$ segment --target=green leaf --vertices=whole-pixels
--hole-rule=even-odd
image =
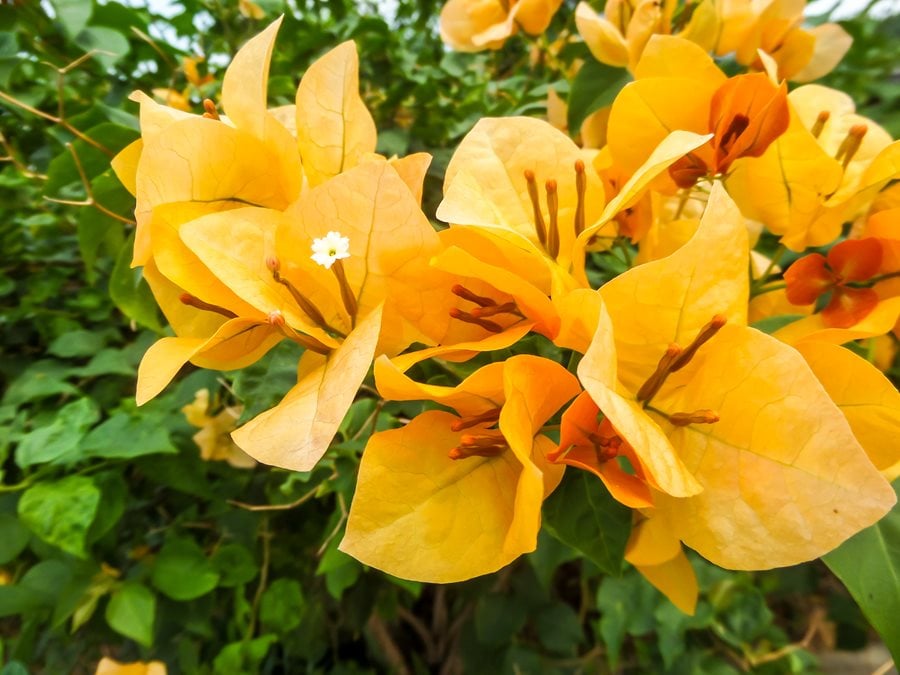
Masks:
[[[101,496],[100,491],[90,478],[81,476],[70,476],[59,481],[42,483],[33,486],[24,492],[18,504],[18,511],[21,521],[37,536],[44,541],[79,558],[87,558],[85,547],[88,531],[94,519]]]
[[[324,575],[328,592],[335,600],[340,600],[346,590],[355,584],[362,569],[361,565],[354,559],[341,551],[337,547],[341,537],[336,535],[331,541],[320,561],[316,571],[316,575]]]
[[[74,462],[81,458],[82,449],[79,444],[90,426],[99,419],[99,411],[91,399],[85,397],[70,403],[61,408],[51,424],[39,427],[23,436],[16,450],[16,463],[23,468],[42,463],[53,462]]]
[[[3,403],[16,405],[58,395],[78,395],[78,389],[63,380],[71,374],[69,369],[62,363],[52,360],[41,360],[32,364],[14,380],[3,396]]]
[[[74,42],[86,51],[96,50],[93,56],[104,68],[110,68],[130,50],[129,42],[120,32],[111,28],[99,26],[89,26],[80,31],[75,38]]]
[[[164,594],[174,600],[183,601],[195,599],[209,593],[217,586],[220,576],[194,540],[189,538],[177,537],[167,540],[156,559],[151,578],[153,585]]]
[[[654,611],[664,597],[640,576],[634,569],[623,577],[604,577],[598,590],[597,599],[597,607],[600,611],[599,632],[608,649],[607,656],[611,668],[615,669],[623,642],[626,635],[642,635],[650,632],[655,626]]]
[[[488,645],[504,645],[509,643],[525,624],[527,616],[521,597],[516,594],[502,594],[492,593],[481,596],[478,600],[475,609],[474,621],[476,633],[481,643]]]
[[[544,525],[548,532],[565,544],[579,551],[606,573],[615,575],[621,572],[625,548],[631,530],[631,511],[612,498],[600,480],[585,471],[566,472],[563,482],[544,504]]]
[[[219,586],[224,587],[233,587],[247,583],[255,578],[258,573],[258,566],[252,554],[245,546],[235,543],[230,543],[219,547],[212,556],[210,562],[220,575]]]
[[[70,197],[78,195],[86,198],[82,183],[82,179],[70,150],[64,149],[50,162],[47,173],[48,177],[44,190],[47,196],[54,197],[66,196]],[[114,154],[135,140],[138,135],[133,129],[109,122],[103,122],[88,129],[84,134],[89,138],[101,144],[105,149]],[[108,170],[111,157],[104,151],[85,141],[79,139],[71,142],[87,180],[92,181],[96,177]],[[72,193],[73,185],[77,187],[78,193]],[[69,120],[76,126],[75,121]]]
[[[896,503],[891,512],[876,524],[855,535],[834,551],[823,557],[824,562],[844,584],[887,646],[896,662],[900,663],[900,623],[897,619],[900,614],[900,508]],[[900,479],[892,483],[895,490],[900,496]]]
[[[67,35],[71,38],[78,34],[87,24],[91,16],[93,8],[93,3],[85,0],[51,0],[51,4],[56,12],[57,18]]]
[[[286,633],[297,627],[300,623],[306,604],[300,583],[293,579],[282,578],[275,581],[268,587],[262,597],[260,604],[260,620],[263,630],[279,633]]]
[[[140,271],[130,266],[134,241],[133,233],[120,251],[109,282],[109,293],[111,298],[116,305],[125,315],[139,324],[157,332],[162,332],[155,301],[149,288]]]
[[[15,559],[27,545],[30,538],[30,532],[19,521],[16,517],[10,514],[4,513],[0,515],[0,565],[4,565]]]
[[[272,644],[277,642],[277,636],[268,633],[248,642],[244,641],[232,643],[225,646],[215,658],[213,664],[213,672],[217,675],[254,675],[259,672],[261,664]]]
[[[125,582],[120,588],[113,593],[106,608],[105,617],[108,624],[115,631],[147,647],[151,646],[153,641],[153,631],[156,607],[156,598],[150,590],[138,582]]]
[[[569,605],[562,603],[556,603],[539,611],[536,616],[536,627],[540,641],[548,649],[559,654],[573,654],[584,638],[582,626],[577,614]]]
[[[599,62],[593,59],[588,59],[578,72],[572,83],[568,101],[568,127],[571,133],[575,134],[579,131],[584,120],[592,113],[607,105],[611,104],[620,91],[633,78],[623,69],[610,66]]]
[[[176,454],[177,450],[171,443],[168,431],[164,424],[152,424],[149,416],[139,417],[124,413],[117,413],[87,434],[81,445],[82,452],[87,456],[110,458],[130,458],[159,453]]]
[[[48,349],[49,353],[62,358],[69,358],[90,356],[97,353],[105,344],[104,338],[100,333],[84,330],[77,330],[62,334],[51,343]]]

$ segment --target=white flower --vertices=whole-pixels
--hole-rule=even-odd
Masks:
[[[349,249],[349,238],[342,236],[339,232],[333,231],[329,231],[325,237],[314,239],[312,246],[313,253],[311,257],[314,261],[329,270],[336,260],[346,258],[350,256]]]

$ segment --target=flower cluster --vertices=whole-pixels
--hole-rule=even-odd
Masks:
[[[436,232],[420,208],[427,154],[388,159],[375,154],[375,126],[358,93],[357,56],[352,42],[336,47],[305,72],[293,106],[267,108],[266,83],[277,21],[239,51],[224,78],[220,108],[208,100],[201,116],[164,107],[139,94],[143,137],[115,160],[115,169],[137,198],[134,264],[140,266],[175,333],[153,344],[140,365],[138,403],[156,396],[187,362],[221,371],[246,367],[284,339],[303,346],[296,384],[279,404],[232,432],[236,446],[259,462],[299,471],[311,470],[321,460],[371,366],[382,398],[435,404],[404,426],[372,434],[362,455],[358,483],[341,549],[367,564],[407,579],[447,583],[495,571],[536,546],[543,500],[557,487],[567,466],[593,473],[613,497],[635,511],[627,558],[684,611],[693,611],[697,586],[682,543],[724,568],[761,569],[794,564],[821,556],[884,515],[896,501],[888,480],[900,474],[900,394],[874,366],[840,343],[886,333],[898,322],[897,191],[883,188],[900,176],[899,145],[871,121],[858,117],[842,93],[811,84],[789,92],[783,78],[822,69],[816,40],[777,4],[718,33],[717,53],[752,44],[754,57],[738,56],[758,71],[728,78],[701,45],[705,22],[724,21],[703,2],[678,23],[666,4],[608,5],[605,20],[579,10],[581,30],[619,43],[595,48],[635,73],[609,109],[605,147],[585,150],[545,121],[523,117],[483,119],[465,136],[448,165],[437,218],[450,226]],[[442,16],[444,34],[467,47],[492,46],[515,29],[541,32],[560,2],[476,3],[450,0]],[[854,238],[796,261],[779,281],[780,262],[753,250],[764,229],[795,254],[834,243],[854,220]],[[492,358],[451,385],[417,381],[422,362],[462,363],[489,352]],[[747,323],[801,311],[807,315],[768,335]],[[602,263],[614,257],[629,269],[615,276]],[[528,350],[536,338],[548,346],[538,356]]]

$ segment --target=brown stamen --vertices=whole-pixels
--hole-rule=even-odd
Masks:
[[[676,426],[687,426],[694,423],[703,424],[712,424],[719,421],[719,417],[714,411],[707,409],[703,409],[688,413],[683,412],[671,414],[668,417],[669,422]]]
[[[448,452],[448,457],[454,460],[462,459],[474,456],[489,457],[494,457],[498,456],[507,450],[508,446],[505,440],[502,436],[483,436],[466,434],[461,437],[460,444]]]
[[[237,314],[223,307],[205,302],[194,296],[188,293],[182,293],[179,298],[183,304],[202,310],[214,312],[231,319],[237,317]]]
[[[216,120],[220,119],[215,103],[211,99],[207,98],[203,100],[203,107],[205,112],[203,113],[202,117],[209,119]]]
[[[500,416],[501,408],[494,408],[483,413],[476,415],[461,418],[451,423],[450,427],[452,431],[456,432],[464,430],[483,423],[493,423],[498,421]]]
[[[672,365],[682,352],[682,349],[676,344],[671,344],[660,359],[656,369],[639,390],[636,399],[645,403],[649,402],[662,386],[672,369]]]
[[[291,282],[280,275],[280,263],[278,259],[274,257],[269,257],[266,261],[267,267],[271,272],[274,280],[285,287],[290,293],[295,302],[300,308],[311,320],[314,323],[324,330],[344,336],[341,332],[334,329],[329,325],[322,314],[312,302],[301,293]]]
[[[827,123],[830,118],[830,112],[825,110],[824,110],[819,113],[815,122],[810,131],[814,137],[818,139],[822,132],[826,123]]]
[[[351,325],[355,326],[356,317],[358,310],[358,306],[356,298],[349,284],[343,267],[342,260],[338,259],[332,264],[331,269],[337,279],[339,286],[342,301],[347,312],[351,319]]]
[[[863,139],[868,130],[867,124],[858,124],[852,126],[836,152],[835,159],[842,162],[843,169],[846,169],[860,147]]]
[[[475,317],[481,318],[498,315],[499,314],[514,314],[518,316],[522,316],[515,302],[508,302],[503,304],[484,307],[477,307],[471,310],[470,314]]]
[[[618,437],[604,438],[593,432],[587,435],[588,439],[593,443],[597,458],[600,463],[606,462],[618,456],[622,440]]]
[[[298,332],[291,327],[287,325],[283,315],[280,311],[274,310],[267,315],[267,320],[270,325],[279,329],[285,336],[308,350],[324,355],[328,355],[331,351],[331,349],[316,339]]]
[[[532,203],[535,228],[538,239],[542,246],[546,246],[547,240],[547,235],[546,228],[541,211],[537,184],[534,172],[530,170],[525,170],[524,175],[526,180],[529,197]]]
[[[551,257],[555,259],[558,255],[560,246],[558,224],[558,201],[557,182],[551,179],[547,181],[545,185],[547,197],[547,202],[550,221],[548,233],[547,249]]]
[[[451,292],[459,297],[474,303],[482,307],[494,306],[496,303],[493,299],[483,296],[479,296],[463,286],[459,284],[456,284],[451,287]]]
[[[724,326],[727,321],[726,317],[716,314],[700,331],[697,336],[681,353],[675,360],[671,367],[670,372],[675,372],[687,365],[702,345],[710,339]]]
[[[578,236],[585,228],[585,206],[586,184],[587,181],[584,162],[580,159],[575,162],[577,201],[574,222],[575,235]]]
[[[502,326],[492,321],[474,316],[471,314],[455,308],[451,308],[449,311],[450,316],[461,321],[479,326],[490,332],[499,333],[503,331]]]

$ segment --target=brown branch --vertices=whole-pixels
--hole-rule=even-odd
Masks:
[[[262,596],[267,586],[271,553],[271,542],[272,536],[269,530],[269,523],[268,518],[264,518],[262,522],[262,527],[259,535],[262,540],[263,550],[263,555],[262,564],[260,570],[260,580],[253,598],[251,609],[251,615],[246,634],[246,640],[252,639],[256,629],[258,611]]]
[[[14,149],[11,144],[0,131],[0,144],[6,152],[6,156],[0,156],[0,161],[8,161],[21,173],[28,178],[35,178],[41,180],[47,180],[47,175],[34,172],[29,169],[16,155]]]
[[[397,615],[410,626],[417,634],[425,647],[426,653],[426,661],[430,664],[436,664],[439,660],[439,656],[433,636],[424,623],[409,610],[402,606],[397,607]]]
[[[257,512],[276,511],[289,510],[297,507],[310,500],[315,495],[319,488],[318,484],[316,487],[302,495],[294,501],[286,504],[250,504],[234,500],[226,500],[230,504],[249,511]]]
[[[381,649],[391,669],[391,672],[401,675],[410,675],[411,671],[404,658],[400,650],[383,621],[378,615],[373,613],[367,623],[367,626],[374,639]]]
[[[72,143],[66,143],[67,148],[71,154],[87,197],[85,200],[66,200],[44,196],[45,201],[72,206],[91,206],[95,208],[105,215],[128,225],[136,225],[135,221],[116,213],[99,203],[95,198],[90,184],[74,146]]]

